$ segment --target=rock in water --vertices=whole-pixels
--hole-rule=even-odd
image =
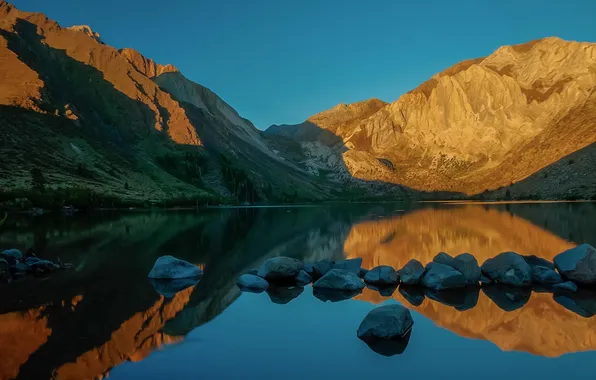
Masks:
[[[568,282],[564,282],[553,285],[552,289],[556,292],[559,291],[563,291],[572,292],[574,293],[578,291],[578,287],[575,283],[571,281],[566,281]]]
[[[596,284],[596,249],[588,244],[583,244],[563,252],[556,256],[554,260],[554,263],[558,271],[566,278],[578,283],[585,284]]]
[[[383,266],[378,266],[368,271],[364,277],[364,281],[367,283],[379,286],[386,286],[395,285],[399,283],[399,276],[393,267],[389,266],[381,265]]]
[[[483,274],[487,276],[490,279],[501,284],[522,287],[530,286],[532,282],[532,269],[526,262],[522,256],[514,252],[503,252],[495,257],[485,261],[481,268]]]
[[[480,279],[481,271],[477,261],[473,255],[466,253],[461,254],[454,258],[444,252],[438,253],[433,260],[434,262],[449,266],[463,274],[466,279],[466,285],[477,285]]]
[[[538,284],[557,284],[562,282],[561,275],[552,269],[547,267],[541,266],[532,266],[532,279],[533,283]]]
[[[339,269],[332,269],[314,283],[313,286],[315,288],[327,289],[342,290],[362,290],[365,286],[361,279],[356,275],[354,273]]]
[[[353,259],[350,259],[346,260],[336,261],[334,265],[333,264],[333,269],[341,269],[346,270],[353,273],[357,275],[359,275],[362,262],[362,258],[357,258]]]
[[[361,340],[368,341],[379,339],[387,340],[403,338],[411,329],[414,323],[410,311],[402,305],[394,304],[377,307],[368,313],[360,325],[357,331],[357,335]]]
[[[196,277],[203,275],[201,269],[194,265],[186,261],[178,259],[170,255],[166,255],[157,259],[148,277],[154,279],[176,279]]]
[[[1,252],[0,253],[0,258],[2,258],[6,260],[10,265],[14,265],[15,263],[23,258],[23,255],[21,251],[17,249],[8,249]]]
[[[301,286],[309,284],[312,280],[311,276],[306,272],[304,270],[300,270],[299,274],[296,277],[296,283]]]
[[[527,264],[531,266],[531,267],[538,266],[546,267],[551,269],[555,269],[555,267],[553,263],[545,259],[538,257],[534,255],[525,255],[527,256],[523,256],[523,257]]]
[[[449,266],[431,261],[426,267],[426,271],[421,282],[423,286],[436,290],[440,290],[461,288],[466,286],[466,278],[462,273]]]
[[[413,285],[418,284],[420,280],[424,274],[425,270],[424,266],[417,260],[411,259],[402,269],[398,271],[399,276],[402,283],[408,285]]]
[[[37,260],[29,265],[33,272],[36,273],[41,274],[50,273],[54,271],[59,268],[59,266],[52,262],[48,260]]]
[[[266,290],[269,286],[269,283],[263,278],[256,275],[250,274],[243,274],[238,278],[236,283],[238,287],[242,290],[244,289],[261,292]]]
[[[359,274],[358,274],[360,278],[364,278],[364,277],[369,271],[369,270],[364,268],[360,268]]]
[[[332,269],[333,269],[334,263],[334,262],[330,260],[325,259],[313,264],[312,270],[312,274],[309,273],[311,276],[313,280],[317,280],[323,276]]]
[[[288,284],[294,283],[296,277],[304,265],[299,261],[292,258],[280,256],[268,259],[262,265],[258,271],[258,275],[271,283]]]

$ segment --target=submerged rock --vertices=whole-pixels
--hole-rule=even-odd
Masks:
[[[566,281],[568,282],[563,282],[553,285],[552,290],[556,292],[559,291],[571,292],[574,293],[578,291],[578,287],[575,283],[571,281]]]
[[[425,299],[424,288],[416,286],[410,285],[405,285],[403,284],[399,286],[399,292],[408,302],[414,306],[419,306],[423,303]]]
[[[202,275],[202,270],[195,265],[183,260],[178,259],[169,255],[158,258],[148,276],[149,278],[156,279],[176,279],[198,277]]]
[[[501,284],[522,287],[530,286],[532,282],[532,269],[526,262],[522,256],[514,252],[503,252],[495,257],[485,261],[481,268],[483,274],[494,281]]]
[[[562,282],[561,275],[552,269],[547,267],[541,266],[532,266],[532,279],[533,283],[538,284],[557,284]]]
[[[266,280],[261,277],[251,274],[242,274],[237,280],[236,284],[241,290],[245,290],[255,292],[262,292],[266,290],[269,286],[269,284]]]
[[[258,276],[266,279],[269,283],[288,284],[294,283],[296,277],[304,265],[299,261],[293,258],[279,256],[281,257],[276,257],[266,260],[258,270]]]
[[[363,291],[359,290],[340,290],[321,288],[313,288],[313,295],[318,299],[324,302],[338,302],[350,299],[358,295]]]
[[[554,263],[558,271],[566,278],[575,282],[583,284],[596,284],[596,249],[588,244],[583,244],[563,252],[556,256],[554,260]]]
[[[402,305],[394,304],[377,307],[368,313],[360,325],[357,331],[358,338],[365,341],[373,341],[378,339],[385,340],[403,338],[411,329],[414,323],[410,311]]]
[[[333,269],[342,269],[353,273],[357,275],[359,275],[362,262],[362,258],[357,258],[353,259],[350,259],[338,261],[334,262]]]
[[[304,270],[300,270],[299,274],[296,277],[296,283],[301,286],[309,284],[312,280],[311,276],[306,272]]]
[[[341,290],[362,290],[365,286],[361,279],[356,275],[354,273],[339,269],[333,269],[328,271],[325,275],[316,281],[313,285],[314,288],[319,288]]]
[[[23,259],[23,255],[21,251],[17,249],[8,249],[1,252],[0,253],[0,258],[4,259],[5,260],[11,265],[13,265],[18,261]]]
[[[424,266],[419,261],[415,259],[411,259],[402,269],[398,271],[399,276],[402,283],[408,285],[414,285],[419,283],[421,279],[424,274],[425,270]]]
[[[495,284],[483,287],[482,286],[482,291],[501,309],[508,312],[516,310],[524,306],[530,298],[532,289],[524,287],[517,287],[509,285]]]
[[[190,277],[192,278],[170,279],[149,279],[154,288],[158,293],[166,298],[173,298],[175,294],[189,287],[196,285],[200,281],[200,277]]]
[[[364,277],[364,281],[369,284],[372,284],[378,286],[384,286],[395,285],[399,283],[399,276],[393,267],[389,266],[381,265],[383,266],[378,266],[370,270]]]
[[[275,286],[270,286],[266,291],[270,299],[273,303],[280,304],[286,304],[299,296],[304,290],[304,288],[296,286],[291,287]]]
[[[462,273],[449,266],[431,261],[426,267],[426,271],[421,282],[425,287],[436,290],[440,290],[462,288],[466,286],[466,278]]]

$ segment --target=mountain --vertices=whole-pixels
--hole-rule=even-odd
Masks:
[[[0,0],[0,137],[3,142],[0,147],[0,201],[9,207],[21,207],[72,204],[103,206],[114,204],[160,204],[224,202],[289,201],[304,199],[313,200],[330,198],[332,188],[316,182],[303,170],[274,150],[267,137],[212,91],[186,78],[173,65],[161,65],[131,49],[118,50],[105,44],[89,26],[62,27],[42,14],[23,12],[4,1]]]
[[[436,75],[394,102],[387,103],[374,99],[348,105],[342,104],[311,117],[304,124],[289,126],[271,126],[265,133],[298,151],[295,160],[315,174],[321,171],[330,171],[337,177],[351,176],[365,180],[381,180],[423,191],[445,191],[462,193],[468,196],[483,193],[487,197],[563,198],[596,196],[596,181],[591,174],[596,163],[594,148],[596,137],[596,44],[565,41],[558,38],[546,38],[519,45],[501,47],[489,56],[461,62]]]

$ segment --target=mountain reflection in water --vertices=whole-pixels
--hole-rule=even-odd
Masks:
[[[26,279],[0,288],[0,378],[101,378],[123,361],[139,361],[161,345],[177,342],[192,330],[218,316],[241,295],[234,282],[240,274],[257,267],[270,256],[285,255],[308,261],[362,256],[364,268],[383,264],[401,268],[411,257],[429,263],[439,250],[454,254],[470,252],[481,262],[507,249],[552,260],[556,254],[583,242],[594,244],[596,237],[588,224],[596,215],[595,204],[553,204],[481,206],[477,205],[418,205],[408,208],[400,204],[338,206],[212,210],[193,212],[103,214],[72,217],[12,218],[0,235],[0,247],[33,247],[47,258],[58,257],[75,265],[75,270],[56,273],[47,279]],[[548,293],[520,294],[517,305],[505,292],[506,305],[499,301],[500,293],[488,289],[466,295],[421,294],[420,289],[399,288],[390,296],[439,325],[463,337],[489,340],[503,350],[513,350],[553,357],[566,353],[596,349],[596,318],[586,318],[565,308]],[[167,298],[157,293],[146,276],[156,258],[165,254],[171,254],[202,266],[205,274],[199,283]],[[282,304],[300,296],[302,290],[272,289],[269,296],[273,302]],[[366,288],[356,299],[377,304],[388,298]]]

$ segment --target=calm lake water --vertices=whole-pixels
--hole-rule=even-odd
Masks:
[[[519,379],[528,377],[546,379],[594,379],[596,366],[596,293],[586,289],[573,298],[555,297],[549,293],[494,288],[429,298],[414,289],[400,288],[389,294],[367,289],[349,301],[325,302],[314,296],[311,286],[259,294],[241,293],[234,283],[238,276],[261,265],[268,258],[284,254],[308,262],[324,259],[363,257],[363,268],[384,264],[400,268],[412,257],[426,264],[440,251],[474,254],[480,263],[507,250],[553,259],[554,255],[584,242],[596,246],[596,203],[556,203],[548,204],[462,205],[422,204],[375,204],[157,212],[109,212],[71,216],[11,216],[0,232],[0,249],[34,247],[41,257],[72,263],[75,267],[44,278],[28,278],[0,288],[0,379],[85,379],[109,377],[115,379],[305,379],[353,379],[410,377],[444,379]],[[415,323],[405,352],[388,357],[377,353],[356,337],[356,330],[367,313],[378,305],[397,302],[411,309]],[[201,266],[205,273],[200,282],[165,299],[146,277],[156,258],[168,253]]]

